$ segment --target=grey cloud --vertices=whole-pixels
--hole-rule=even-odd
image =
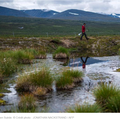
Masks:
[[[5,3],[10,3],[14,1],[15,0],[0,0],[0,4]]]
[[[101,12],[99,11],[106,13],[108,10],[109,12],[109,10],[112,6],[107,2],[102,3],[104,2],[97,2],[95,3],[91,3],[89,4],[89,8],[87,8],[91,11],[98,12]]]

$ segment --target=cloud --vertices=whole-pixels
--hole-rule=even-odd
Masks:
[[[0,4],[6,3],[10,3],[14,1],[15,0],[0,0]]]
[[[21,9],[19,10],[24,9],[50,9],[54,10],[59,11],[59,12],[64,11],[68,9],[76,9],[88,11],[95,12],[97,12],[102,13],[100,12],[107,13],[119,13],[120,0],[0,0],[0,6],[8,7],[10,8],[17,9]]]

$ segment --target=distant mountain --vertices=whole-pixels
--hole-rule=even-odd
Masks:
[[[29,15],[21,11],[8,8],[4,7],[1,7],[0,5],[0,15],[5,16],[9,16],[22,17],[29,17]]]
[[[38,9],[35,9],[31,10],[22,10],[22,12],[23,12],[29,15],[29,16],[41,18],[51,18],[55,15],[59,13],[60,12],[55,12],[57,11],[43,9],[43,10],[40,9],[36,10]]]
[[[120,22],[120,19],[114,18],[112,17],[114,16],[100,14],[98,13],[88,12],[80,10],[72,9],[68,10],[67,10],[63,12],[57,14],[52,17],[52,18],[56,19],[60,19],[75,20],[82,20],[87,21],[85,20],[90,21],[103,21],[107,22],[118,21]]]
[[[113,13],[115,14],[111,14],[110,16],[116,18],[120,18],[120,14]]]
[[[74,9],[67,10],[62,12],[57,12],[57,11],[42,9],[44,10],[40,9],[26,10],[16,10],[8,8],[2,7],[0,7],[0,15],[7,16],[23,17],[29,17],[44,18],[56,19],[71,20],[75,20],[90,21],[96,21],[111,22],[120,22],[120,14],[112,14],[110,15],[104,14],[100,13],[102,14],[90,12]]]

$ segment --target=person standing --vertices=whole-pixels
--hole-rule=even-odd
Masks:
[[[82,39],[82,38],[85,34],[85,38],[88,40],[89,39],[86,34],[85,31],[86,27],[85,29],[86,24],[85,22],[82,26],[82,35],[80,39],[81,41]]]

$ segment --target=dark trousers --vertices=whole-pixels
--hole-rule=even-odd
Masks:
[[[85,37],[88,41],[88,38],[85,32],[83,33],[82,34],[82,35],[80,39],[81,41],[82,39],[82,38],[85,34]]]

